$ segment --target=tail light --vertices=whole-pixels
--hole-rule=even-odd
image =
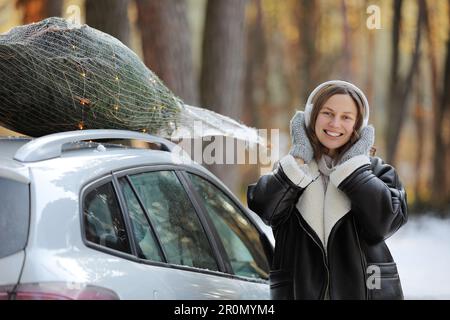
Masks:
[[[6,292],[6,287],[2,287],[0,285],[0,300],[9,300],[9,295],[7,291]],[[5,288],[5,291],[1,291],[4,289],[2,288]]]
[[[0,286],[0,300],[119,300],[118,296],[114,291],[100,287],[86,284],[57,282],[49,282],[47,283],[37,283],[21,284],[14,288],[14,286]]]

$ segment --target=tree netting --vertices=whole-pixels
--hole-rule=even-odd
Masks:
[[[74,25],[61,18],[50,18],[37,23],[17,27],[0,36],[0,122],[4,127],[32,136],[39,136],[55,132],[80,129],[107,128],[137,130],[155,133],[170,123],[174,125],[176,118],[182,107],[182,102],[167,89],[156,75],[148,69],[132,51],[115,38],[86,25]]]
[[[255,130],[224,116],[205,109],[186,105],[170,91],[152,71],[147,68],[135,53],[115,38],[86,25],[76,25],[61,18],[53,17],[37,23],[17,27],[0,36],[0,125],[17,132],[36,137],[57,132],[81,129],[122,129],[152,133],[169,138],[183,138],[183,134],[188,136],[223,135],[257,142],[261,142]],[[195,126],[201,122],[203,132],[197,132]]]

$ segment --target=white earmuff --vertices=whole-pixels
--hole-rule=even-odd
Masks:
[[[344,85],[351,88],[357,92],[361,98],[364,106],[364,110],[363,123],[359,131],[363,128],[368,125],[369,115],[369,104],[366,97],[362,91],[362,90],[353,84],[345,81],[339,80],[333,80],[322,83],[313,90],[309,96],[305,106],[304,119],[306,127],[309,125],[313,106],[312,101],[314,97],[320,89],[328,85],[334,84],[339,85]]]

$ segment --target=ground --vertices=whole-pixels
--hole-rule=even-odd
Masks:
[[[445,220],[431,216],[416,218],[411,218],[406,225],[387,241],[387,243],[397,264],[405,297],[405,299],[450,299],[450,278],[448,275],[448,271],[450,264],[450,219]]]

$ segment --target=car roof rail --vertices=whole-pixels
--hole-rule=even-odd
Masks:
[[[156,143],[161,145],[161,150],[171,152],[177,145],[169,140],[148,134],[125,130],[107,129],[90,129],[88,130],[84,130],[70,131],[51,134],[34,139],[24,145],[17,150],[14,156],[14,159],[22,162],[32,162],[45,160],[61,156],[64,144],[70,143],[74,143],[87,140],[108,139],[138,140],[151,143]]]

